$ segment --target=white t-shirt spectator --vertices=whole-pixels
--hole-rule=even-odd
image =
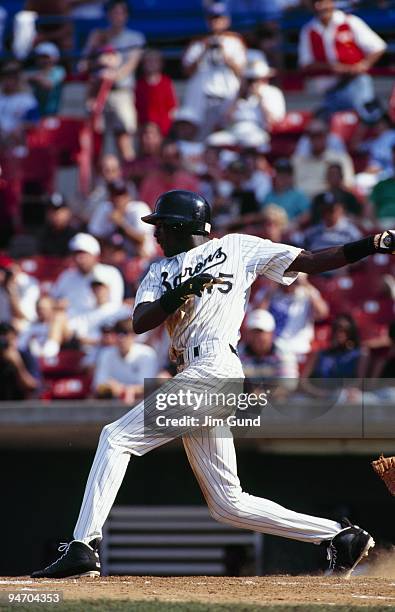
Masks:
[[[311,347],[311,343],[314,337],[314,319],[311,296],[307,290],[302,286],[296,286],[294,291],[290,293],[284,291],[280,288],[275,292],[268,307],[270,313],[274,316],[276,323],[276,328],[275,345],[279,351],[290,358],[288,365],[292,367],[295,365],[291,358],[292,355],[302,355],[308,353]],[[265,290],[258,293],[255,298],[258,302],[265,294]],[[318,293],[317,289],[310,287],[309,290]]]
[[[122,357],[117,347],[109,347],[101,351],[98,358],[97,366],[95,371],[93,385],[96,390],[99,385],[107,383],[111,378],[124,385],[135,385],[144,384],[144,378],[153,378],[158,374],[159,368],[158,360],[155,351],[151,347],[138,343],[134,343],[126,357]]]
[[[83,275],[78,269],[72,268],[61,273],[53,288],[52,294],[55,299],[67,299],[69,304],[67,311],[69,317],[76,316],[85,313],[94,309],[96,304],[95,296],[91,289],[92,274]],[[121,305],[124,293],[124,285],[122,277],[119,271],[113,266],[97,263],[94,268],[94,272],[99,269],[99,275],[106,279],[110,292],[110,301],[116,305]]]
[[[48,339],[49,329],[49,324],[41,321],[36,321],[27,325],[26,329],[20,334],[18,341],[18,347],[22,350],[29,349],[34,356],[41,356],[45,345]]]
[[[143,222],[140,218],[151,213],[151,210],[145,202],[139,201],[130,201],[126,206],[125,217],[126,223],[145,236],[145,242],[144,249],[147,255],[155,253],[155,247],[153,237],[153,226]],[[111,221],[110,216],[113,209],[111,202],[105,201],[98,205],[94,211],[88,226],[89,233],[97,237],[102,238],[110,237],[111,235],[119,230],[115,224]],[[126,238],[130,255],[135,255],[135,248],[132,242]]]
[[[19,92],[9,95],[0,92],[0,132],[9,133],[22,127],[24,122],[29,120],[36,120],[38,117],[38,107],[37,102],[33,95],[29,92],[25,91],[26,92]]]
[[[16,278],[17,293],[19,301],[19,307],[26,321],[34,321],[36,318],[36,310],[35,306],[40,294],[40,289],[38,281],[33,277],[23,272],[18,272]],[[12,322],[12,313],[8,293],[3,287],[0,287],[0,321]]]
[[[260,86],[259,95],[249,95],[248,98],[239,98],[236,103],[235,109],[232,115],[232,122],[249,122],[254,124],[267,131],[270,127],[265,119],[263,108],[269,108],[272,122],[279,122],[284,119],[286,112],[286,105],[284,96],[280,88],[264,83]]]
[[[114,325],[117,321],[131,317],[131,308],[125,304],[120,306],[116,303],[108,302],[97,307],[90,311],[74,317],[71,317],[68,322],[69,328],[81,338],[86,338],[93,341],[99,341],[101,337],[101,327],[105,325]]]
[[[208,96],[228,99],[237,92],[239,85],[239,79],[231,68],[224,63],[223,55],[229,56],[241,71],[245,65],[246,61],[246,48],[240,36],[231,32],[227,32],[214,37],[219,43],[219,48],[207,50],[200,61],[196,72],[192,77],[201,76],[200,81],[203,93]],[[188,67],[194,64],[201,55],[205,46],[203,40],[198,40],[192,42],[187,48],[183,57],[183,63],[184,67]]]

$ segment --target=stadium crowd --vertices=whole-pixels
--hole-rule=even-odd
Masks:
[[[150,226],[140,220],[154,205],[158,195],[171,189],[189,189],[203,194],[212,204],[214,234],[245,232],[315,250],[355,240],[378,229],[393,227],[395,216],[395,129],[390,107],[376,96],[374,81],[369,72],[386,52],[386,42],[358,17],[338,8],[333,0],[273,1],[273,12],[304,4],[312,14],[300,33],[298,63],[317,100],[315,107],[300,111],[287,110],[287,91],[282,86],[281,34],[269,20],[245,35],[232,31],[230,10],[243,3],[204,2],[207,33],[187,44],[180,62],[185,78],[180,88],[166,72],[164,55],[157,49],[147,47],[144,34],[129,27],[133,23],[126,0],[103,2],[69,2],[68,9],[89,15],[105,9],[107,27],[92,30],[74,70],[61,58],[68,45],[69,21],[60,28],[37,28],[28,14],[45,10],[32,0],[15,17],[12,56],[4,54],[0,75],[0,399],[118,398],[129,403],[142,396],[144,378],[173,376],[176,368],[168,360],[168,338],[163,328],[136,337],[130,315],[137,286],[153,259],[162,256]],[[254,286],[238,349],[248,377],[288,378],[300,383],[306,393],[320,396],[313,378],[394,378],[395,310],[395,266],[388,256],[380,254],[338,272],[309,279],[304,275],[287,288],[260,277]],[[86,120],[74,121],[59,114],[62,89],[70,77],[86,82]],[[74,195],[66,197],[53,188],[56,167],[79,164],[80,184]],[[88,141],[88,151],[76,150],[72,138],[77,128]],[[67,12],[60,2],[51,2],[51,9]]]

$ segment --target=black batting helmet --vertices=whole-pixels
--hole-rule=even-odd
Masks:
[[[152,214],[142,217],[143,222],[155,225],[159,221],[173,227],[189,233],[193,235],[208,235],[211,230],[211,211],[209,203],[200,195],[191,191],[183,190],[172,190],[162,194],[157,200]]]

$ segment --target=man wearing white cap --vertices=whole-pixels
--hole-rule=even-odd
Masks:
[[[182,107],[175,110],[173,114],[173,133],[183,160],[185,168],[194,173],[201,174],[205,171],[203,158],[205,147],[204,143],[198,139],[198,135],[200,127],[200,119],[198,113],[192,108],[186,107]]]
[[[272,314],[266,310],[262,309],[256,309],[247,316],[246,327],[245,341],[240,350],[240,357],[243,367],[244,372],[247,377],[284,378],[298,378],[298,371],[294,360],[288,360],[286,354],[279,352],[274,343],[275,320]]]
[[[63,66],[58,65],[60,54],[56,45],[51,42],[43,42],[35,47],[34,52],[36,60],[37,69],[28,73],[27,77],[31,85],[39,106],[40,116],[55,115],[58,111],[62,84],[66,76],[66,72]]]
[[[257,131],[270,131],[271,126],[275,123],[280,121],[284,118],[286,111],[285,99],[281,90],[277,87],[269,84],[269,80],[275,73],[265,61],[257,60],[249,63],[244,71],[240,89],[234,101],[226,113],[224,119],[227,122],[232,124],[232,132],[236,135],[245,131],[252,130],[256,133]]]
[[[58,278],[53,289],[53,295],[67,310],[67,316],[72,317],[88,312],[96,306],[96,300],[91,285],[93,275],[100,274],[102,279],[106,279],[110,291],[109,301],[119,305],[123,302],[124,286],[121,274],[115,267],[99,263],[100,246],[97,240],[89,234],[77,233],[68,244],[72,254],[75,267],[65,270]]]

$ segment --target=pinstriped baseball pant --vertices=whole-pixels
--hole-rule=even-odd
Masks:
[[[331,538],[342,529],[338,522],[291,511],[272,501],[247,494],[242,490],[237,474],[237,464],[233,438],[228,426],[215,427],[194,427],[181,437],[189,461],[213,517],[219,521],[241,528],[313,543],[318,543]],[[148,399],[139,404],[118,420],[104,427],[88,479],[80,512],[74,532],[74,539],[88,542],[102,536],[102,527],[109,513],[123,479],[131,456],[140,456],[170,441],[171,437],[145,435],[144,420],[149,412],[157,409]],[[201,381],[216,376],[215,391],[219,390],[218,379],[243,378],[240,361],[233,353],[225,353],[194,360],[183,372],[167,383],[166,391],[170,392],[180,376]],[[213,409],[212,417],[224,417],[224,411]],[[183,409],[179,407],[179,416],[183,415]]]

